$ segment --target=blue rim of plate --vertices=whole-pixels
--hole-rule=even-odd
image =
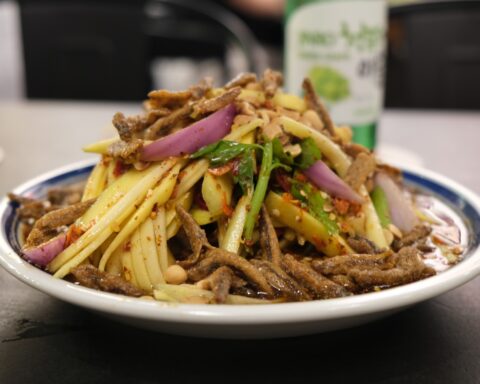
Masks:
[[[402,308],[431,298],[464,284],[480,274],[480,199],[476,194],[448,178],[427,170],[408,166],[403,169],[406,182],[410,185],[439,198],[454,210],[463,221],[469,232],[468,250],[463,261],[438,275],[413,283],[381,291],[342,298],[304,302],[256,305],[254,313],[249,305],[223,306],[208,306],[197,304],[174,304],[147,301],[94,290],[79,286],[64,280],[56,279],[43,271],[30,265],[20,257],[15,249],[18,245],[16,238],[17,223],[15,219],[14,205],[5,198],[0,202],[0,265],[17,278],[27,284],[56,298],[99,312],[104,312],[131,318],[164,322],[217,325],[234,325],[283,324],[293,322],[308,322],[359,316],[365,314]],[[90,161],[70,165],[50,172],[31,180],[15,189],[14,193],[33,196],[41,195],[49,187],[85,178],[92,168],[94,162]]]

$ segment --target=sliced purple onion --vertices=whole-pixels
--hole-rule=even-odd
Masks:
[[[404,232],[408,232],[412,230],[418,222],[412,206],[396,183],[387,175],[383,173],[378,173],[375,177],[375,184],[382,188],[385,193],[388,205],[392,223],[402,231]]]
[[[202,147],[220,140],[229,133],[236,113],[236,109],[233,103],[228,106],[189,126],[145,146],[142,151],[140,160],[145,161],[158,161],[173,156],[178,156],[193,153]]]
[[[304,174],[318,187],[332,196],[344,199],[356,203],[362,204],[365,200],[347,184],[336,174],[322,161],[318,159],[314,164],[304,171]]]
[[[66,235],[62,233],[59,235],[40,245],[35,247],[26,248],[22,250],[23,255],[25,259],[31,263],[41,267],[45,267],[51,261],[61,252],[65,249]]]

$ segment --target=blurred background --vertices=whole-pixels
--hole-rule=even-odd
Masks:
[[[213,76],[220,84],[240,71],[260,72],[267,67],[283,69],[283,0],[150,0],[146,1],[136,0],[0,0],[0,100],[42,99],[69,100],[142,100],[151,88],[182,89],[206,75]],[[386,89],[385,102],[387,107],[480,110],[480,1],[458,1],[390,1]]]

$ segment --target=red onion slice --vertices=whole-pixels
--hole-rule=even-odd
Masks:
[[[387,175],[383,173],[378,173],[375,177],[375,184],[382,188],[385,194],[387,200],[392,223],[402,231],[407,232],[411,231],[418,222],[417,218],[410,203],[395,182]]]
[[[335,197],[341,198],[352,202],[361,204],[365,200],[347,184],[336,174],[322,161],[318,159],[314,164],[304,171],[304,173],[313,183],[315,185],[329,194]]]
[[[44,267],[51,261],[61,252],[65,249],[66,234],[61,234],[36,247],[26,248],[22,250],[23,255],[25,259],[31,263],[39,266]]]
[[[145,146],[142,151],[140,160],[145,161],[158,161],[173,156],[178,156],[193,153],[202,147],[218,141],[229,133],[236,113],[236,109],[233,103],[228,106],[189,126]]]

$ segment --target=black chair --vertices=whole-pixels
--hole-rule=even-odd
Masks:
[[[144,98],[150,83],[148,67],[147,43],[142,31],[143,9],[141,5],[129,2],[49,1],[22,0],[20,4],[20,10],[26,81],[27,98],[68,99],[101,99],[131,100]]]
[[[208,1],[168,0],[135,1],[93,0],[73,0],[68,2],[59,0],[19,0],[26,78],[27,98],[102,100],[141,100],[152,87],[150,64],[154,57],[188,56],[194,58],[210,56],[217,57],[224,61],[226,46],[233,43],[238,45],[245,56],[248,70],[258,70],[255,54],[258,48],[255,38],[241,20],[224,8]]]
[[[228,52],[234,45],[241,54],[241,58],[244,63],[240,70],[258,72],[265,66],[258,55],[261,50],[257,41],[253,34],[243,21],[224,7],[211,1],[179,0],[151,0],[146,3],[146,12],[145,33],[149,41],[150,57],[155,58],[179,58],[186,57],[195,61],[204,59],[215,58],[223,64],[221,77],[216,79],[220,83],[228,80],[238,73],[232,73],[237,70],[228,65]]]
[[[386,107],[449,109],[480,109],[480,99],[479,95],[480,85],[480,1],[437,1],[404,6],[392,7],[390,11],[389,48],[387,64],[386,99]]]

